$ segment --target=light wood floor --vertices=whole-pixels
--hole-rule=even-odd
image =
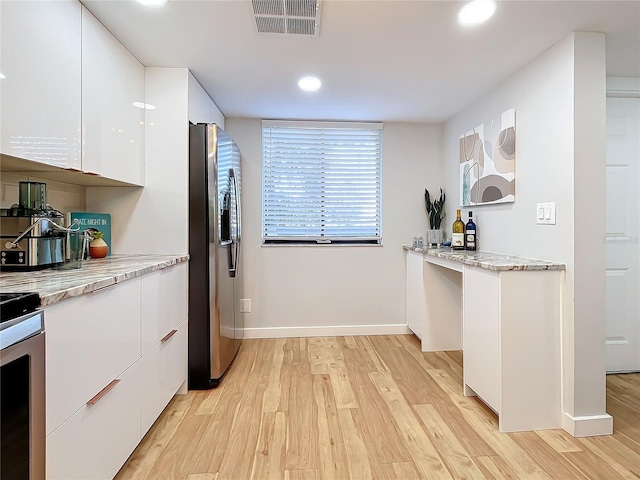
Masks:
[[[117,479],[255,480],[438,479],[640,479],[640,374],[608,376],[607,411],[614,416],[614,435],[577,439],[560,430],[505,434],[498,432],[497,417],[477,399],[461,395],[462,352],[421,353],[415,336],[395,336],[246,340],[221,387],[210,391],[194,391],[175,397],[118,474]]]

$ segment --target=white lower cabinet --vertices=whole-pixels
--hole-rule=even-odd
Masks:
[[[499,431],[508,432],[557,428],[562,427],[560,334],[561,316],[561,271],[495,271],[465,266],[463,273],[463,328],[464,382],[466,395],[476,394],[499,415]]]
[[[45,308],[47,398],[46,433],[50,433],[80,408],[99,391],[140,357],[140,279],[132,279],[121,284],[65,301]]]
[[[141,432],[144,436],[185,380],[186,362],[186,323],[183,323],[168,332],[166,338],[159,342],[141,358]]]
[[[186,382],[187,267],[185,263],[126,281],[100,291],[45,307],[45,317],[47,373],[47,459],[47,480],[108,480],[113,478],[176,392]]]
[[[153,272],[143,277],[141,301],[142,315],[141,329],[142,351],[143,355],[173,329],[186,320],[188,292],[188,271],[186,262],[172,267]]]
[[[498,272],[491,271],[474,268],[467,268],[464,275],[464,300],[463,304],[464,332],[463,341],[464,363],[464,382],[496,412],[500,413],[500,282]]]
[[[140,441],[140,365],[143,360],[139,360],[117,377],[118,383],[93,405],[86,404],[47,438],[47,480],[85,480],[112,479]]]
[[[423,266],[424,262],[422,253],[407,251],[406,257],[407,285],[407,324],[409,328],[416,336],[422,340],[426,313],[425,296],[423,276]]]

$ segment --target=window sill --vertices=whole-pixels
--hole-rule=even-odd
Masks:
[[[296,247],[294,248],[305,247],[313,248],[322,247],[346,247],[350,248],[357,247],[381,247],[384,245],[381,243],[321,243],[304,243],[289,242],[285,243],[262,243],[261,247],[273,248],[272,247],[278,248],[283,247]]]

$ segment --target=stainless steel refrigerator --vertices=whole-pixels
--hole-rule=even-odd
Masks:
[[[243,332],[242,317],[239,306],[243,283],[241,253],[241,157],[239,149],[230,136],[215,124],[190,124],[189,129],[190,136],[189,187],[189,318],[188,327],[189,389],[208,389],[217,386],[233,360],[239,348]]]

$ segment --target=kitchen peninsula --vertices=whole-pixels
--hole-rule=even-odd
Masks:
[[[468,396],[476,395],[498,414],[500,431],[507,432],[562,427],[561,378],[561,298],[565,264],[478,251],[472,252],[405,247],[407,273],[407,322],[410,329],[422,340],[422,351],[462,350],[464,358],[464,393]]]
[[[46,460],[47,479],[92,478],[113,478],[176,392],[186,392],[186,347],[188,255],[114,255],[106,258],[87,260],[80,269],[44,270],[32,272],[1,272],[0,289],[4,292],[34,291],[40,294],[44,315],[46,342]]]

